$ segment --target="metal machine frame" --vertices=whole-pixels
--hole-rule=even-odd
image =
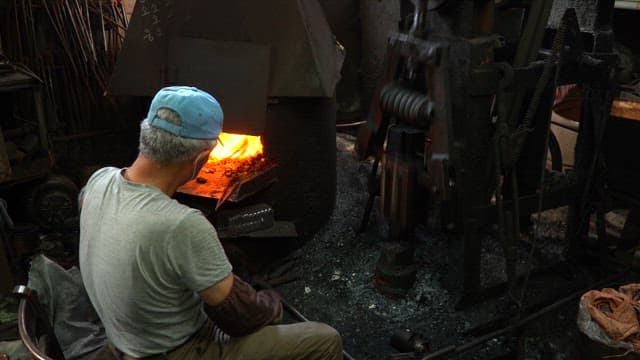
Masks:
[[[438,212],[442,227],[454,230],[457,234],[451,244],[453,256],[461,260],[462,266],[452,266],[451,270],[463,290],[462,305],[481,300],[481,246],[478,230],[487,224],[498,224],[498,238],[503,245],[509,289],[514,289],[519,279],[515,266],[515,249],[520,231],[532,213],[573,203],[568,236],[575,245],[581,241],[577,223],[584,215],[598,185],[590,182],[598,152],[599,139],[594,128],[601,128],[608,118],[613,85],[609,80],[616,59],[612,53],[613,33],[609,27],[613,1],[597,1],[598,14],[586,14],[572,8],[562,9],[556,28],[548,28],[547,20],[552,12],[552,2],[532,2],[513,54],[504,56],[506,38],[494,32],[495,6],[493,1],[439,1],[413,0],[414,10],[408,31],[390,35],[385,71],[371,110],[369,123],[362,127],[358,137],[357,150],[362,157],[374,154],[375,160],[371,176],[371,197],[366,209],[363,226],[371,210],[373,196],[379,192],[382,209],[390,224],[389,238],[383,245],[376,271],[375,283],[379,291],[391,296],[402,296],[412,286],[417,270],[413,262],[414,228],[427,209]],[[551,182],[545,170],[552,102],[556,86],[563,83],[579,83],[594,101],[585,105],[578,148],[576,181]],[[592,29],[593,49],[584,50],[580,20],[598,15],[599,27]],[[545,37],[554,39],[550,50],[544,50]],[[380,163],[382,167],[379,181],[377,174]]]

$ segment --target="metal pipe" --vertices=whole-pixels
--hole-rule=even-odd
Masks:
[[[26,319],[27,303],[27,299],[21,299],[19,306],[18,314],[19,312],[18,327],[19,333],[23,344],[29,353],[34,359],[39,360],[55,360],[42,354],[37,346],[32,340],[26,325],[27,321]]]
[[[359,121],[350,123],[342,123],[336,124],[336,128],[340,128],[353,127],[359,126],[364,124],[368,121],[365,120],[361,120],[363,121]]]

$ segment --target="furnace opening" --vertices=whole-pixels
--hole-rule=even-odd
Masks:
[[[216,209],[226,201],[239,201],[265,188],[276,180],[274,170],[276,166],[275,161],[271,160],[264,155],[264,150],[261,136],[226,133],[222,132],[218,138],[218,143],[211,152],[208,160],[195,179],[180,187],[178,191],[187,194],[217,199]]]
[[[213,164],[225,161],[232,160],[240,162],[262,156],[263,154],[263,146],[261,136],[254,136],[250,135],[226,133],[222,132],[219,136],[217,144],[210,154],[208,163]]]

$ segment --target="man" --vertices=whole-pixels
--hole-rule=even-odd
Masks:
[[[275,325],[282,316],[282,307],[277,294],[270,290],[257,291],[234,275],[214,228],[201,213],[171,199],[178,187],[196,177],[214,146],[222,127],[223,113],[217,101],[209,94],[194,87],[169,87],[160,90],[152,101],[148,115],[141,125],[138,157],[129,168],[103,168],[92,175],[81,195],[80,242],[80,269],[87,292],[104,325],[110,343],[97,357],[127,359],[148,358],[167,359],[342,359],[341,341],[337,332],[329,326],[318,323]]]

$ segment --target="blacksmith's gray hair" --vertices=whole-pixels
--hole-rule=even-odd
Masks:
[[[141,128],[139,140],[139,150],[145,157],[162,164],[168,164],[181,162],[195,157],[202,151],[212,147],[216,144],[216,140],[209,140],[185,138],[177,136],[159,128],[150,125],[148,119],[145,118],[141,123]],[[179,113],[167,108],[162,108],[157,111],[157,116],[168,122],[178,125],[182,124]]]

